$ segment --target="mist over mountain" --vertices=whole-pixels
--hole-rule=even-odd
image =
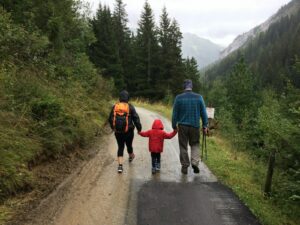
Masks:
[[[258,76],[262,85],[273,87],[279,93],[284,89],[284,85],[288,80],[293,85],[298,88],[300,87],[300,78],[294,68],[297,61],[300,55],[300,0],[294,0],[283,7],[275,14],[263,24],[253,29],[247,33],[238,37],[223,53],[229,54],[219,60],[206,71],[206,75],[213,81],[219,77],[228,75],[236,63],[242,58],[243,58],[253,73]]]
[[[223,48],[223,47],[214,43],[207,39],[202,38],[194,34],[190,33],[184,33],[183,35],[182,46],[182,50],[183,56],[184,58],[191,57],[189,58],[194,57],[197,61],[199,69],[200,69],[208,65],[217,60],[218,60],[220,53]]]
[[[295,14],[300,7],[300,2],[299,0],[295,0],[280,8],[277,13],[276,13],[263,23],[255,27],[249,31],[238,36],[235,39],[228,47],[221,51],[220,57],[221,59],[227,56],[231,53],[240,48],[247,47],[245,46],[249,43],[261,33],[267,31],[271,25],[277,22],[283,18],[287,16],[290,16]]]

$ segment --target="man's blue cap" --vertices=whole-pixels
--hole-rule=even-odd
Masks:
[[[185,80],[184,81],[184,90],[192,90],[193,86],[192,81],[193,80],[187,79]]]

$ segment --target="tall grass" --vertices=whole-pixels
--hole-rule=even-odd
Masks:
[[[11,195],[18,193],[20,191],[29,190],[34,187],[35,182],[30,170],[31,166],[39,163],[50,158],[57,158],[66,153],[79,147],[87,147],[93,140],[105,122],[110,109],[108,103],[110,99],[110,92],[109,85],[99,76],[92,83],[93,87],[89,90],[83,85],[86,83],[75,80],[68,80],[68,84],[60,81],[39,76],[35,71],[25,71],[17,73],[11,71],[0,71],[0,93],[3,93],[0,97],[0,197],[0,201]]]
[[[205,162],[215,175],[216,174],[220,181],[230,187],[260,220],[262,224],[271,225],[280,225],[287,224],[294,225],[299,224],[299,213],[300,207],[296,205],[286,205],[284,199],[274,198],[266,198],[263,192],[263,186],[265,179],[265,175],[266,167],[265,163],[258,160],[256,160],[245,152],[241,152],[234,150],[234,147],[228,142],[219,137],[208,138],[209,159]],[[275,190],[278,182],[287,182],[287,178],[281,175],[280,171],[275,170],[274,179],[274,188]]]

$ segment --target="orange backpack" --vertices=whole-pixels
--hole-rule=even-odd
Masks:
[[[128,103],[120,102],[118,103],[116,103],[114,107],[113,118],[113,127],[115,132],[120,133],[126,133],[128,130],[128,125],[129,111],[130,111]]]

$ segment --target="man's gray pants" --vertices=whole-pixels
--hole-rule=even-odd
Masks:
[[[184,125],[179,125],[178,134],[179,141],[180,155],[180,160],[182,167],[189,167],[190,165],[190,161],[188,153],[188,144],[190,145],[191,149],[191,164],[197,166],[199,165],[200,157],[200,150],[199,146],[200,136],[200,129],[198,128],[193,127]]]

